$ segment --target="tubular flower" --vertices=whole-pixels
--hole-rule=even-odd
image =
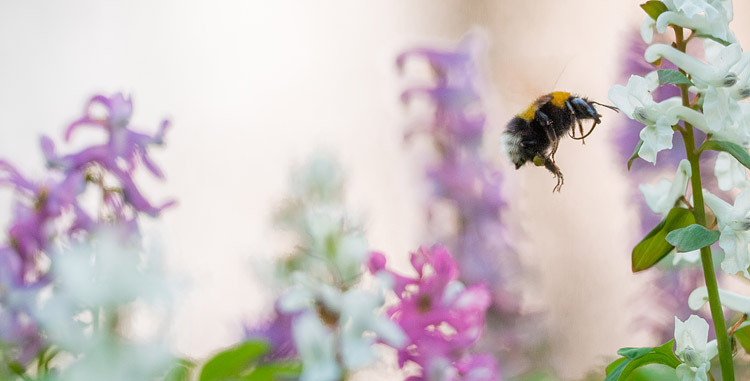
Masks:
[[[669,25],[675,25],[694,30],[698,33],[704,35],[710,35],[723,40],[731,42],[737,41],[727,24],[733,19],[732,0],[665,0],[661,2],[667,6],[668,11],[661,13],[656,20],[652,20],[649,16],[646,21],[651,20],[648,25],[655,26],[659,33],[664,33]],[[649,36],[647,33],[644,37],[645,42],[651,43],[650,39],[645,38]]]
[[[718,228],[721,233],[719,240],[719,244],[725,253],[725,257],[721,265],[722,269],[726,272],[730,274],[741,272],[749,279],[750,275],[747,270],[750,265],[750,257],[748,251],[748,245],[750,242],[750,207],[750,188],[746,188],[736,198],[734,205],[731,205],[704,189],[703,194],[706,205],[713,211],[717,218],[718,222]]]
[[[677,376],[680,381],[707,381],[708,377],[707,373],[710,368],[710,360],[718,354],[717,348],[715,340],[707,344],[709,325],[705,320],[695,315],[691,315],[684,323],[675,316],[675,353],[682,362],[676,369]]]
[[[644,195],[646,202],[653,212],[660,214],[665,218],[681,197],[685,195],[688,180],[691,175],[691,168],[690,163],[686,160],[682,160],[679,166],[674,178],[671,182],[665,179],[661,179],[658,184],[654,186],[642,184],[638,187]]]

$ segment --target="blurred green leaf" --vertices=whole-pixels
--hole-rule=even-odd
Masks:
[[[709,230],[702,226],[697,224],[693,224],[684,228],[674,230],[667,234],[666,239],[670,244],[676,247],[677,251],[682,252],[687,252],[700,249],[704,247],[709,246],[718,241],[720,235],[720,231]]]
[[[629,171],[630,170],[633,162],[639,157],[638,153],[643,144],[643,140],[639,140],[638,144],[637,144],[633,153],[629,159],[627,163],[627,167]]]
[[[744,349],[746,353],[750,354],[750,326],[746,326],[735,331],[734,336],[735,338]]]
[[[665,219],[645,236],[642,241],[635,246],[632,253],[632,271],[637,272],[645,270],[656,264],[675,247],[666,240],[667,235],[674,230],[686,227],[694,223],[695,219],[692,213],[687,209],[675,207],[671,209],[669,213]]]
[[[276,362],[263,364],[256,367],[245,380],[251,381],[276,381],[290,379],[295,379],[300,376],[302,369],[301,363],[294,361],[289,362]]]
[[[656,20],[660,14],[668,10],[665,4],[660,1],[656,1],[652,0],[640,5],[643,10],[653,19]]]
[[[746,149],[734,143],[729,142],[725,141],[709,140],[704,143],[700,148],[701,151],[706,150],[711,150],[727,152],[740,162],[744,166],[747,168],[750,168],[750,156]]]
[[[656,380],[661,381],[678,381],[678,379],[674,367],[657,363],[652,363],[641,366],[633,370],[625,380],[626,381],[652,381]]]
[[[624,348],[618,351],[623,357],[610,364],[607,368],[607,375],[605,381],[630,380],[634,378],[629,378],[634,371],[639,368],[649,364],[662,364],[672,368],[677,367],[681,362],[673,353],[674,340],[672,340],[658,347],[632,348]],[[635,378],[636,381],[642,378]]]
[[[217,354],[206,362],[201,369],[200,377],[200,381],[228,380],[237,380],[248,374],[257,359],[269,351],[269,346],[266,342],[260,341],[248,341],[223,351]]]
[[[684,74],[679,71],[671,69],[658,69],[657,72],[659,80],[660,85],[675,84],[685,84],[692,85],[692,83]]]

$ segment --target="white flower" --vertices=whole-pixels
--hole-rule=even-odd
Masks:
[[[676,266],[682,262],[686,262],[692,264],[697,263],[700,259],[700,250],[695,250],[687,252],[677,252],[676,249],[672,251],[673,256],[673,260],[672,265]]]
[[[384,299],[361,290],[353,289],[346,292],[343,297],[340,326],[342,327],[342,349],[344,362],[348,368],[354,369],[366,366],[376,359],[376,354],[373,349],[375,337],[367,335],[366,332],[375,333],[379,339],[392,346],[398,348],[406,344],[406,336],[398,325],[383,315],[376,313],[376,309],[383,305]]]
[[[747,187],[750,183],[747,181],[746,168],[728,153],[722,151],[717,156],[715,164],[715,175],[718,181],[718,185],[721,190],[727,191],[735,187],[742,188]]]
[[[691,167],[689,162],[683,159],[679,165],[673,181],[662,179],[654,186],[642,184],[638,187],[644,195],[647,204],[652,211],[666,217],[671,209],[675,206],[676,202],[685,194],[687,183],[691,175]]]
[[[713,138],[717,140],[733,142],[743,147],[748,148],[750,147],[750,103],[746,102],[739,102],[739,105],[743,121],[731,125],[727,125],[720,130],[713,133]]]
[[[99,231],[88,236],[89,242],[56,252],[51,270],[55,280],[50,297],[41,303],[35,313],[45,329],[50,341],[75,356],[75,360],[60,373],[60,380],[119,380],[151,379],[165,372],[172,362],[168,344],[158,333],[139,337],[138,328],[132,321],[147,316],[154,332],[159,332],[168,322],[160,317],[161,312],[167,312],[169,290],[158,265],[158,252],[141,250],[124,241],[114,231]],[[117,320],[118,316],[127,310],[129,319]],[[123,336],[119,330],[129,333],[132,338]]]
[[[734,311],[746,314],[750,314],[750,298],[726,290],[718,289],[719,295],[722,305]],[[694,310],[698,310],[699,309],[708,302],[708,294],[706,286],[702,286],[697,288],[689,295],[688,302],[689,307]]]
[[[698,33],[711,35],[718,38],[731,42],[737,41],[727,26],[733,17],[732,4],[731,0],[666,0],[662,2],[667,6],[668,10],[659,15],[656,21],[656,28],[659,33],[664,33],[669,25],[675,25],[694,30]]]
[[[318,313],[323,309],[334,321],[323,327],[330,331],[337,330],[340,334],[340,342],[334,342],[334,346],[340,344],[343,363],[347,369],[356,369],[366,366],[377,358],[373,348],[377,339],[397,348],[403,346],[406,342],[406,337],[398,325],[377,311],[384,303],[382,292],[375,293],[355,288],[343,292],[331,286],[310,278],[305,273],[297,272],[292,276],[297,285],[281,298],[279,304],[281,310],[288,313],[301,312],[305,315],[309,314],[321,321]],[[302,324],[312,324],[303,320]],[[294,325],[298,324],[296,319]]]
[[[318,318],[312,311],[301,314],[303,315],[294,318],[292,330],[296,348],[303,363],[303,372],[300,378],[301,381],[329,381],[339,380],[341,376],[341,370],[336,360],[335,345],[334,335]]]
[[[719,244],[725,253],[725,257],[721,265],[722,269],[729,274],[734,274],[742,271],[746,278],[750,278],[750,273],[748,273],[748,266],[750,266],[750,257],[748,251],[748,243],[750,243],[750,232],[746,231],[750,228],[750,188],[745,188],[737,197],[733,206],[704,189],[703,192],[706,205],[713,211],[717,218],[718,222],[718,227],[721,234],[719,240]]]
[[[655,164],[657,153],[662,150],[671,148],[673,133],[672,126],[678,122],[678,116],[681,112],[678,98],[673,98],[657,103],[653,100],[651,92],[657,83],[640,76],[632,75],[626,86],[616,85],[611,88],[608,95],[609,99],[622,111],[632,119],[636,120],[647,125],[640,131],[640,137],[643,142],[638,154],[643,159]]]
[[[707,373],[710,368],[710,361],[718,352],[716,348],[716,342],[707,343],[709,327],[708,323],[703,319],[696,315],[691,315],[684,323],[675,316],[675,353],[682,362],[676,369],[678,379],[682,381],[691,381],[695,380],[708,381]]]
[[[699,88],[705,88],[710,85],[716,87],[729,87],[735,85],[738,79],[737,75],[733,70],[741,57],[741,49],[739,44],[733,44],[729,46],[720,48],[716,53],[714,57],[714,64],[707,64],[667,44],[653,44],[646,49],[644,56],[647,62],[655,62],[661,58],[665,58],[676,65],[690,75],[692,81]]]
[[[651,44],[653,41],[654,28],[657,22],[648,15],[644,20],[641,26],[640,30],[642,39],[648,44]]]

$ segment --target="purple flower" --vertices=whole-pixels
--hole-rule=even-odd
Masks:
[[[138,161],[142,163],[153,175],[160,179],[164,178],[163,172],[152,161],[146,149],[150,146],[163,144],[165,132],[169,125],[168,121],[164,120],[155,135],[148,135],[131,130],[129,124],[132,113],[132,101],[119,93],[109,97],[99,95],[92,97],[88,103],[83,116],[71,124],[66,130],[65,139],[69,140],[75,130],[86,125],[104,129],[108,135],[108,141],[104,144],[89,147],[79,152],[62,156],[56,154],[54,143],[47,137],[42,137],[41,147],[50,166],[60,167],[67,171],[83,171],[92,164],[97,164],[110,173],[120,182],[123,200],[137,211],[156,217],[164,208],[174,205],[176,201],[169,201],[157,207],[151,204],[138,189],[132,179],[132,175]],[[94,117],[92,108],[98,105],[103,106],[106,111],[106,117]],[[118,203],[112,200],[107,200],[119,216],[121,211]]]
[[[255,339],[260,339],[269,343],[271,347],[271,351],[266,355],[266,359],[270,361],[291,358],[297,354],[292,334],[292,322],[295,315],[281,312],[277,308],[273,317],[266,321],[258,325],[245,325],[244,329],[245,331],[244,337],[248,340]]]
[[[9,247],[0,247],[0,341],[11,345],[16,353],[15,360],[22,364],[26,364],[34,358],[42,345],[42,339],[38,327],[30,317],[26,307],[30,304],[22,299],[28,298],[37,287],[29,287],[25,285],[24,278],[23,265],[17,253]]]
[[[411,263],[417,274],[415,278],[406,277],[387,270],[385,257],[379,253],[372,253],[368,266],[371,272],[379,276],[387,275],[393,278],[394,284],[393,290],[400,301],[386,311],[391,319],[399,325],[409,338],[405,348],[398,349],[398,361],[401,368],[408,362],[412,362],[422,367],[422,376],[410,378],[414,380],[428,379],[438,366],[442,375],[453,375],[461,377],[475,372],[485,374],[476,369],[480,368],[492,371],[488,377],[471,379],[498,379],[496,365],[488,366],[492,358],[486,357],[475,358],[469,352],[483,332],[486,311],[490,303],[490,295],[483,283],[467,287],[458,281],[459,273],[458,265],[445,247],[435,246],[429,249],[422,248],[411,254]]]

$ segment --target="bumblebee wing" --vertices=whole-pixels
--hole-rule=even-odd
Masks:
[[[553,100],[553,98],[552,94],[548,94],[546,95],[540,96],[533,104],[540,108],[542,106],[548,103]]]

